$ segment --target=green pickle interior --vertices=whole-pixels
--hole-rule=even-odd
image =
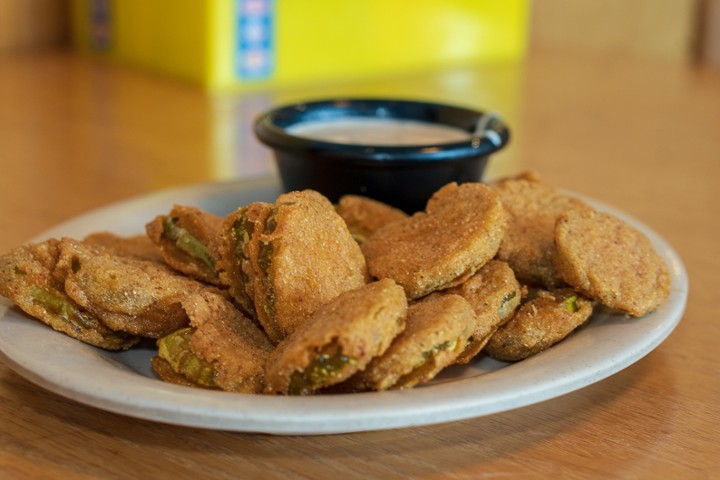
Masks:
[[[176,246],[181,250],[192,257],[202,262],[215,274],[217,274],[215,262],[209,254],[206,246],[188,231],[177,224],[177,218],[166,216],[163,222],[163,235],[170,240],[174,241]]]
[[[289,395],[308,395],[321,388],[330,384],[329,380],[341,374],[347,366],[357,364],[357,358],[343,354],[341,348],[334,344],[325,348],[317,354],[305,369],[296,372],[291,376],[288,391]]]
[[[202,386],[212,388],[218,388],[215,380],[217,373],[210,362],[208,362],[194,354],[191,350],[189,343],[195,329],[188,327],[176,331],[158,340],[158,355],[169,363],[175,372],[182,375],[190,381]]]
[[[498,314],[501,319],[505,319],[508,315],[512,300],[516,298],[518,291],[512,291],[504,296],[501,301],[500,305],[498,309]]]
[[[261,281],[264,289],[264,294],[262,304],[255,307],[261,307],[265,315],[266,326],[271,330],[275,330],[280,334],[275,317],[275,296],[274,281],[271,267],[274,254],[274,249],[272,243],[260,241],[258,247],[258,263],[260,270]],[[264,224],[263,234],[270,234],[274,232],[277,227],[278,206],[270,210]]]
[[[232,232],[235,242],[235,260],[237,263],[237,269],[236,273],[240,278],[243,285],[248,284],[251,280],[242,267],[244,262],[247,261],[246,248],[254,231],[254,224],[243,214],[233,223]],[[246,312],[254,317],[255,315],[254,303],[243,287],[235,290],[236,298]]]
[[[571,295],[571,296],[564,300],[563,304],[566,310],[571,313],[575,313],[579,311],[580,307],[578,303],[578,296],[576,295]]]
[[[85,329],[93,329],[97,327],[97,322],[84,312],[81,311],[70,298],[61,292],[40,287],[34,287],[31,292],[31,296],[34,302],[44,308],[53,315],[56,315],[78,328]]]
[[[273,251],[272,243],[266,243],[260,242],[259,249],[258,263],[263,273],[263,282],[266,292],[262,306],[267,318],[272,322],[274,322],[275,313],[274,308],[274,290],[272,282],[270,278],[270,269],[272,261]]]
[[[436,345],[429,350],[423,352],[421,362],[416,365],[412,370],[399,378],[397,382],[393,386],[393,388],[401,388],[410,384],[416,379],[420,378],[421,379],[436,368],[434,360],[437,354],[443,351],[455,349],[458,345],[460,339],[456,339],[451,341],[449,340]]]

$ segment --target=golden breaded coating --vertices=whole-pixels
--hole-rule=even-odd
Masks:
[[[549,348],[562,340],[589,318],[592,313],[593,307],[592,302],[570,288],[563,288],[553,292],[539,291],[535,297],[522,304],[515,315],[492,335],[485,347],[485,352],[494,358],[504,361],[519,361]]]
[[[274,347],[263,331],[222,296],[208,291],[194,294],[183,300],[182,304],[190,318],[190,323],[194,330],[189,342],[190,351],[211,364],[215,372],[214,380],[218,387],[227,391],[250,393],[261,393],[264,384],[263,369],[267,359]]]
[[[290,334],[310,317],[318,308],[344,292],[364,285],[367,280],[367,271],[364,257],[344,222],[327,198],[315,191],[308,190],[300,192],[292,192],[280,195],[268,214],[262,232],[256,232],[257,244],[251,239],[250,245],[257,245],[257,254],[251,249],[251,263],[253,267],[253,277],[254,301],[257,319],[273,342],[278,342]]]
[[[472,275],[496,254],[505,231],[506,215],[498,197],[489,187],[479,183],[466,183],[461,185],[451,183],[438,190],[428,202],[425,212],[419,212],[403,220],[397,221],[380,228],[361,245],[366,257],[370,274],[375,278],[391,278],[404,287],[409,299],[417,299],[434,291],[444,289],[460,283]]]
[[[564,284],[553,262],[554,240],[554,229],[557,218],[569,208],[583,208],[583,202],[564,194],[541,182],[534,176],[521,176],[497,182],[492,185],[493,190],[497,192],[508,215],[508,226],[497,254],[498,258],[507,262],[513,270],[517,278],[522,282],[552,288]]]
[[[505,261],[491,260],[474,275],[460,285],[447,290],[444,292],[458,294],[467,300],[473,308],[476,316],[476,322],[474,331],[468,344],[463,352],[455,362],[459,364],[466,364],[480,352],[494,332],[513,315],[522,298],[522,288],[511,269]]]
[[[159,338],[188,324],[188,318],[179,301],[189,294],[204,289],[205,285],[176,273],[169,268],[157,263],[116,256],[99,251],[72,239],[62,239],[59,244],[59,258],[53,275],[63,279],[65,293],[81,307],[91,313],[113,330],[150,338]]]
[[[114,332],[100,321],[96,316],[79,305],[65,294],[63,282],[52,275],[59,258],[59,240],[50,239],[40,243],[30,243],[16,248],[4,255],[0,256],[0,295],[7,297],[28,314],[40,320],[55,330],[88,344],[110,350],[124,350],[139,342],[139,338],[120,332]]]
[[[655,250],[646,236],[614,215],[584,209],[568,211],[560,217],[555,228],[556,262],[558,270],[566,282],[602,304],[638,317],[651,312],[666,300],[669,294],[671,279],[668,266]]]
[[[184,327],[158,339],[158,355],[151,360],[152,369],[164,381],[177,384],[247,393],[258,393],[262,390],[264,361],[273,347],[266,335],[223,296],[208,290],[191,294],[181,303],[190,318],[191,327]]]
[[[263,331],[251,320],[246,317],[224,296],[210,289],[188,294],[181,302],[190,320],[190,326],[181,328],[157,339],[158,353],[151,361],[151,366],[161,380],[176,384],[244,393],[261,393],[264,384],[263,370],[266,359],[274,347]]]
[[[124,236],[120,236],[111,232],[104,231],[93,233],[83,238],[82,243],[89,245],[95,248],[102,248],[114,255],[158,262],[164,261],[157,246],[146,235]]]
[[[167,215],[159,215],[151,222],[146,225],[147,235],[158,247],[165,262],[176,270],[194,278],[217,286],[219,282],[217,263],[219,257],[216,242],[223,219],[215,215],[195,207],[175,205]]]
[[[227,286],[231,295],[245,313],[253,319],[257,318],[254,302],[254,283],[256,276],[253,261],[257,264],[258,253],[258,239],[260,234],[264,229],[266,218],[273,205],[262,202],[254,202],[246,206],[240,208],[226,217],[220,229],[218,248],[220,258],[218,263],[221,283]]]
[[[384,279],[344,293],[319,309],[291,335],[281,342],[267,361],[265,393],[276,394],[307,395],[341,382],[362,369],[375,357],[384,353],[393,340],[404,328],[407,303],[403,289],[390,279]]]
[[[401,210],[376,200],[367,197],[356,195],[345,195],[340,198],[336,207],[339,214],[345,221],[351,233],[358,243],[363,243],[367,237],[383,226],[389,223],[406,218],[408,215]]]
[[[463,297],[454,294],[434,293],[424,298],[411,303],[408,309],[405,329],[398,335],[384,354],[371,361],[365,369],[354,376],[342,386],[347,391],[361,391],[411,388],[416,385],[431,380],[444,368],[452,364],[463,351],[475,327],[475,316],[471,306]]]

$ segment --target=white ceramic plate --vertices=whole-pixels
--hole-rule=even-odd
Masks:
[[[32,382],[61,395],[104,410],[160,422],[213,429],[281,434],[321,434],[386,429],[430,424],[486,415],[521,407],[569,393],[605,378],[636,362],[655,348],[672,332],[683,314],[688,290],[687,276],[681,260],[665,241],[647,227],[623,214],[591,201],[597,208],[612,211],[645,233],[668,263],[672,274],[672,288],[668,301],[656,311],[642,318],[633,319],[601,312],[594,314],[589,323],[558,345],[524,361],[510,365],[484,358],[469,366],[449,368],[429,384],[411,390],[308,397],[275,397],[200,390],[163,383],[155,378],[148,363],[153,353],[152,345],[120,353],[106,352],[57,333],[23,313],[0,297],[0,352],[9,366]],[[256,200],[273,201],[279,191],[277,179],[270,178],[251,181],[209,184],[161,192],[109,206],[68,221],[39,236],[36,240],[65,235],[77,238],[98,230],[110,230],[120,234],[142,233],[146,222],[171,208],[173,203],[192,205],[220,214],[226,214],[239,206]]]

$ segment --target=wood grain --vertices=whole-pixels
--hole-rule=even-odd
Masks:
[[[720,421],[717,340],[720,336],[717,273],[720,269],[717,180],[720,176],[720,74],[713,70],[648,59],[634,61],[597,53],[574,54],[535,50],[525,65],[477,68],[347,84],[248,94],[210,96],[189,86],[133,70],[64,54],[5,59],[0,65],[0,220],[0,251],[4,251],[77,214],[114,201],[176,185],[274,172],[270,155],[247,134],[255,112],[272,103],[311,96],[383,94],[430,98],[490,108],[502,112],[514,130],[510,148],[492,160],[490,176],[532,168],[553,184],[587,195],[635,216],[666,238],[683,258],[690,277],[690,300],[680,325],[667,341],[641,361],[604,381],[551,401],[487,417],[418,428],[315,437],[290,437],[211,431],[165,425],[121,416],[88,407],[40,389],[0,363],[0,477],[9,479],[232,478],[318,479],[418,478],[431,479],[520,478],[713,478],[720,469]]]

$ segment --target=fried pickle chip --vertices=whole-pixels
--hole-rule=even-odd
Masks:
[[[159,215],[151,222],[146,225],[147,235],[158,247],[165,262],[176,270],[199,280],[215,285],[219,285],[219,279],[217,263],[219,256],[216,245],[216,241],[223,219],[215,215],[195,207],[175,205],[167,215]]]
[[[83,238],[82,243],[97,248],[102,248],[114,255],[158,262],[163,262],[163,259],[158,248],[146,235],[120,236],[111,232],[105,231],[93,233]]]
[[[409,299],[416,299],[435,291],[457,285],[472,275],[495,255],[505,232],[506,215],[498,197],[489,187],[479,183],[466,183],[461,185],[451,183],[438,190],[428,202],[425,212],[419,212],[403,220],[393,222],[379,229],[362,244],[362,250],[366,257],[370,274],[375,278],[391,278],[404,287]]]
[[[270,203],[254,202],[236,210],[225,218],[220,229],[218,245],[219,259],[218,263],[221,283],[227,286],[230,294],[244,312],[253,319],[257,318],[254,301],[254,284],[255,274],[252,262],[255,261],[257,268],[259,234],[264,230],[265,220],[272,207]]]
[[[341,382],[365,367],[371,359],[384,353],[393,340],[404,327],[407,303],[403,289],[390,279],[384,279],[341,294],[333,300],[319,309],[291,335],[285,338],[270,356],[266,365],[266,393],[273,394],[306,395]]]
[[[592,313],[593,307],[592,301],[584,297],[573,289],[563,288],[551,292],[542,290],[538,292],[536,296],[522,304],[515,315],[492,335],[486,345],[484,351],[492,357],[504,361],[519,361],[549,348],[565,338],[588,319]]]
[[[341,388],[347,391],[361,391],[411,388],[416,385],[431,380],[444,368],[452,364],[463,351],[475,327],[475,316],[471,305],[459,295],[440,293],[434,293],[424,298],[411,303],[408,308],[405,329],[398,335],[384,354],[372,360],[366,368],[349,379]]]
[[[157,263],[112,255],[83,244],[78,241],[65,238],[58,243],[59,255],[53,275],[63,281],[65,294],[82,308],[101,320],[110,329],[144,337],[159,338],[187,325],[188,318],[180,303],[183,298],[189,294],[207,288],[204,284],[178,274],[169,268]]]
[[[480,352],[494,332],[513,315],[522,298],[522,288],[511,269],[505,261],[491,260],[474,275],[460,285],[447,290],[445,292],[458,294],[467,300],[473,308],[476,318],[474,331],[466,347],[455,362],[459,364],[466,364]]]
[[[565,284],[557,271],[553,259],[555,222],[562,213],[571,208],[581,208],[585,206],[583,202],[562,193],[543,183],[534,175],[522,175],[496,182],[491,187],[498,194],[508,215],[508,226],[497,254],[498,258],[507,262],[521,282],[552,288]]]
[[[366,262],[358,245],[352,237],[346,225],[327,198],[314,190],[281,194],[268,213],[262,229],[258,229],[250,239],[248,252],[250,256],[252,291],[257,319],[271,339],[277,343],[291,333],[309,318],[317,309],[343,292],[357,288],[365,284],[367,280]]]
[[[588,296],[609,307],[639,317],[651,312],[666,300],[669,294],[671,279],[668,266],[655,250],[646,236],[614,215],[586,209],[568,211],[559,218],[555,228],[556,264],[563,280]]]
[[[124,350],[139,342],[139,338],[122,332],[115,332],[102,323],[98,317],[75,302],[65,294],[63,282],[55,278],[52,273],[55,269],[60,254],[59,249],[60,242],[56,239],[50,239],[40,243],[30,243],[16,248],[0,257],[0,295],[7,297],[28,314],[38,319],[55,330],[91,345],[110,350]]]
[[[408,215],[401,210],[376,200],[367,197],[356,195],[343,195],[339,200],[336,208],[341,217],[344,219],[351,233],[358,243],[363,243],[365,239],[381,227],[389,223],[406,218]]]
[[[190,296],[182,301],[183,305],[190,318],[190,323],[193,330],[189,343],[190,350],[196,355],[212,365],[214,372],[214,383],[222,390],[249,393],[261,393],[264,384],[263,377],[264,364],[274,347],[264,332],[254,323],[235,308],[233,304],[220,295],[208,291],[204,291]]]

